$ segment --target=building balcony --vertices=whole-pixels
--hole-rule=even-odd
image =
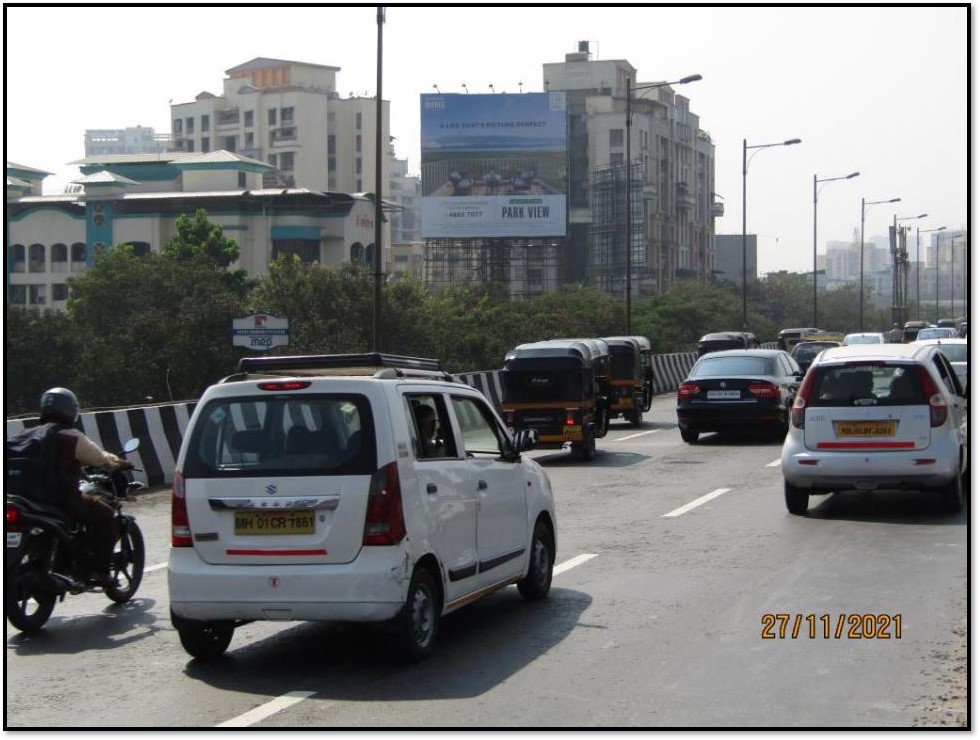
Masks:
[[[718,202],[714,202],[711,207],[711,217],[715,218],[719,218],[724,216],[725,211],[724,207],[724,203]]]

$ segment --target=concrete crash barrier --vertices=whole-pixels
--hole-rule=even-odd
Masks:
[[[170,485],[181,442],[196,402],[185,402],[176,404],[106,411],[82,412],[76,427],[107,451],[119,453],[125,441],[131,438],[140,438],[140,448],[126,457],[141,471],[134,474],[136,478],[149,486]],[[6,420],[6,434],[8,439],[25,429],[39,424],[38,418]]]

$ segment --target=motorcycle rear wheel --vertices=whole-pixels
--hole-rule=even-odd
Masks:
[[[105,595],[115,603],[125,603],[134,596],[141,583],[145,564],[145,543],[140,529],[134,519],[120,524],[121,534],[113,552],[110,563],[110,577],[115,585],[105,588]]]
[[[28,634],[35,633],[42,629],[50,617],[57,601],[57,595],[52,591],[44,589],[45,579],[45,572],[42,559],[33,551],[29,542],[23,545],[13,561],[12,566],[6,570],[4,580],[4,609],[6,618],[15,629]]]

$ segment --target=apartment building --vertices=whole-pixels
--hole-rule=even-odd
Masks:
[[[152,127],[135,126],[118,129],[85,129],[84,153],[86,157],[125,154],[151,154],[164,153],[170,150],[171,146],[170,134],[165,133],[157,134]]]

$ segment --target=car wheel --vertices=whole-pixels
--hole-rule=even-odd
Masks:
[[[545,598],[549,592],[552,582],[554,555],[554,545],[547,526],[543,522],[539,521],[535,524],[534,535],[531,546],[530,559],[527,575],[517,584],[520,594],[527,600],[537,600]]]
[[[438,590],[432,573],[426,567],[417,567],[411,581],[405,603],[397,620],[396,643],[402,658],[410,662],[418,662],[430,656],[433,650],[438,630],[441,608]]]
[[[231,622],[201,622],[176,618],[171,613],[171,620],[177,630],[180,642],[187,653],[198,660],[205,661],[216,660],[224,654],[233,638],[234,626]]]
[[[584,440],[580,443],[573,443],[573,449],[582,460],[588,462],[594,458],[596,450],[596,438],[594,433],[591,429],[587,428],[584,433]]]
[[[809,493],[805,490],[792,485],[788,481],[784,481],[784,493],[786,506],[789,512],[795,515],[805,515],[808,509],[809,497]]]
[[[690,444],[693,444],[697,442],[699,437],[699,432],[692,430],[688,429],[680,428],[680,433],[683,441]]]
[[[956,475],[948,484],[938,489],[943,510],[949,513],[954,513],[958,512],[962,509],[964,501],[962,478],[960,475]]]

